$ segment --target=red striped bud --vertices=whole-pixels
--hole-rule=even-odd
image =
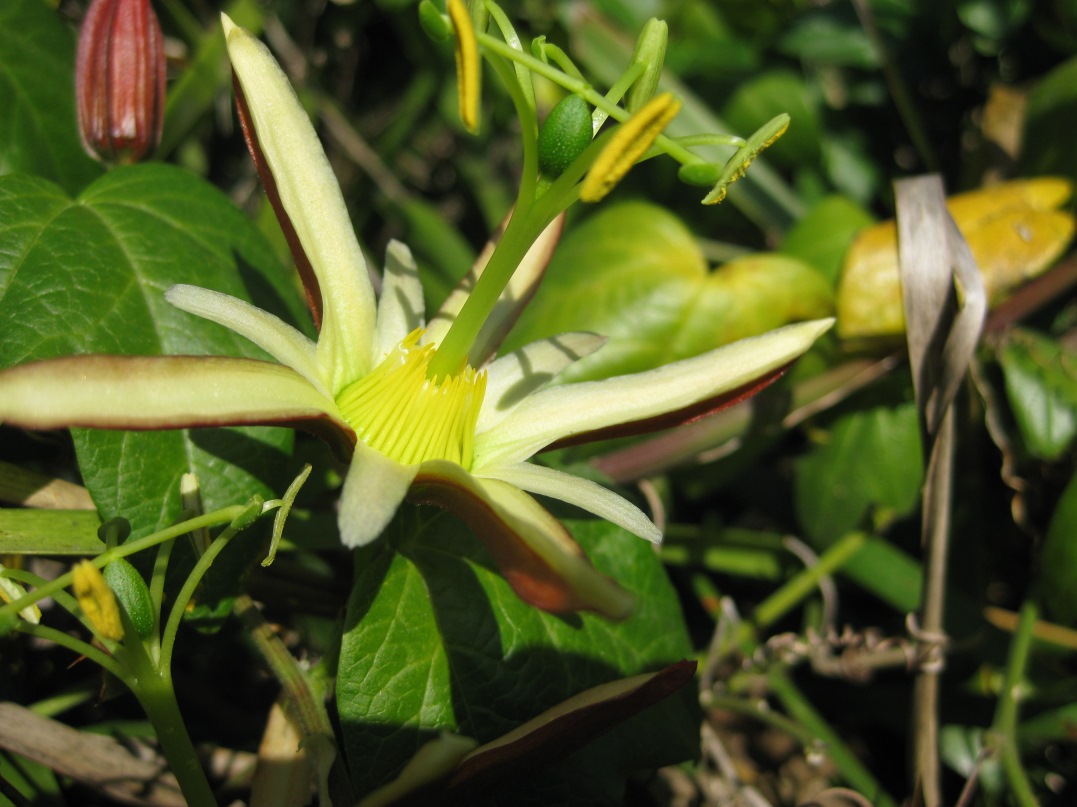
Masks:
[[[80,135],[86,151],[103,162],[135,163],[156,147],[161,138],[165,93],[165,61],[162,29],[148,0],[93,0],[84,20],[79,41],[76,70],[76,98]]]

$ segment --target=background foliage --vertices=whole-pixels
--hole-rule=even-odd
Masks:
[[[912,636],[906,626],[924,588],[920,534],[921,438],[900,336],[857,338],[831,337],[754,404],[652,440],[554,452],[546,460],[616,482],[655,510],[668,536],[660,554],[606,524],[570,521],[595,563],[639,595],[640,611],[623,625],[546,617],[518,603],[465,530],[449,517],[415,510],[393,539],[351,559],[337,547],[333,511],[338,472],[320,444],[282,430],[31,435],[0,429],[3,466],[84,485],[102,519],[123,514],[143,536],[176,519],[178,475],[192,467],[200,474],[207,509],[277,494],[308,460],[318,469],[301,497],[278,562],[243,578],[296,655],[316,662],[314,678],[332,694],[341,747],[360,790],[384,782],[438,729],[458,730],[485,742],[587,687],[697,656],[703,714],[676,697],[491,798],[507,803],[714,803],[750,788],[772,804],[799,804],[830,784],[846,784],[881,806],[909,797]],[[654,14],[670,22],[666,83],[685,103],[675,127],[747,134],[780,111],[792,115],[791,129],[717,208],[703,207],[667,160],[645,162],[596,210],[577,207],[545,283],[512,342],[584,327],[613,337],[578,373],[591,378],[654,366],[792,320],[830,314],[845,295],[867,295],[872,311],[892,302],[840,282],[849,246],[865,225],[894,217],[893,179],[938,171],[950,193],[990,187],[1001,180],[1050,175],[1077,182],[1077,12],[1071,4],[1005,0],[960,0],[951,3],[652,0],[526,1],[511,10],[521,29],[562,45],[595,84],[611,81],[628,61],[635,32]],[[232,120],[230,81],[213,2],[173,0],[156,4],[169,41],[170,75],[165,135],[154,164],[105,170],[82,153],[74,123],[72,80],[79,1],[7,0],[0,18],[0,366],[75,352],[258,354],[249,344],[163,304],[162,290],[183,281],[243,296],[309,330],[289,269],[290,259]],[[1040,804],[1070,804],[1077,796],[1073,695],[1077,575],[1073,262],[1064,232],[1045,242],[1042,278],[997,301],[958,406],[958,448],[946,628],[951,639],[939,706],[944,803],[953,803],[975,770],[974,804],[1032,804],[1006,765],[1013,750]],[[467,136],[457,119],[451,45],[428,40],[409,1],[331,2],[231,0],[227,13],[268,40],[317,122],[372,265],[396,237],[416,251],[431,306],[460,278],[513,199],[519,159],[510,104],[489,76],[479,136]],[[185,632],[176,674],[181,704],[196,741],[254,754],[277,689],[233,620],[211,636]],[[0,696],[88,730],[139,736],[148,730],[137,709],[63,651],[6,638],[0,646]],[[0,755],[3,800],[83,804],[100,798],[18,756]],[[0,552],[33,552],[56,526],[16,509],[0,511]],[[1041,608],[1029,656],[1013,671],[1015,614],[1030,601]],[[94,520],[71,517],[59,555],[100,552]],[[226,569],[244,569],[263,547],[245,533]],[[11,506],[27,503],[16,485],[3,484]],[[1017,699],[1022,710],[1012,726],[999,716]],[[544,105],[556,103],[554,87],[538,85]],[[219,793],[246,795],[243,777]]]

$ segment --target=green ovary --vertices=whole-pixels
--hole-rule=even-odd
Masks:
[[[463,371],[444,380],[427,379],[427,368],[435,352],[434,345],[417,346],[422,330],[415,330],[391,351],[381,363],[366,376],[345,388],[335,401],[345,419],[365,444],[401,464],[410,465],[437,459],[451,461],[469,470],[472,460],[474,431],[486,388],[486,374],[466,365]]]

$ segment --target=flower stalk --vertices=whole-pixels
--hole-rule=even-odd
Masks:
[[[162,750],[188,804],[209,805],[217,803],[184,723],[174,692],[171,671],[172,653],[182,616],[196,588],[212,562],[232,537],[274,506],[265,504],[257,497],[246,505],[230,507],[192,518],[151,535],[108,548],[91,560],[83,560],[67,573],[49,581],[12,570],[3,570],[4,577],[19,578],[36,588],[0,607],[0,624],[11,624],[22,632],[51,640],[97,663],[127,685],[142,706],[155,731]],[[143,636],[127,612],[117,604],[117,597],[100,570],[137,552],[157,546],[166,559],[174,541],[188,531],[227,524],[196,565],[175,598],[165,628]],[[18,618],[19,613],[50,595],[56,603],[78,617],[95,636],[97,647],[66,633]],[[150,608],[159,614],[167,563],[156,563],[150,592],[155,601]],[[115,536],[116,520],[105,524],[101,531]],[[75,591],[75,598],[65,591],[69,585]]]

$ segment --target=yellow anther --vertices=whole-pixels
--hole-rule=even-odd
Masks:
[[[123,638],[124,632],[116,598],[100,571],[90,561],[84,560],[73,567],[72,589],[83,612],[98,634],[107,639],[118,641]]]
[[[486,387],[486,374],[467,366],[460,372],[444,379],[427,379],[427,369],[435,351],[434,345],[418,346],[422,331],[416,329],[402,342],[369,374],[345,389],[336,401],[345,418],[365,444],[401,464],[408,465],[436,459],[448,460],[469,469],[472,458],[474,432]]]
[[[680,110],[680,103],[670,93],[664,93],[653,98],[618,128],[595,160],[584,179],[580,191],[580,200],[587,202],[595,202],[605,197],[643,155]]]
[[[478,130],[480,96],[481,92],[481,68],[477,40],[469,11],[462,0],[448,0],[447,8],[449,16],[455,30],[455,51],[458,85],[459,114],[466,128],[473,133]]]

